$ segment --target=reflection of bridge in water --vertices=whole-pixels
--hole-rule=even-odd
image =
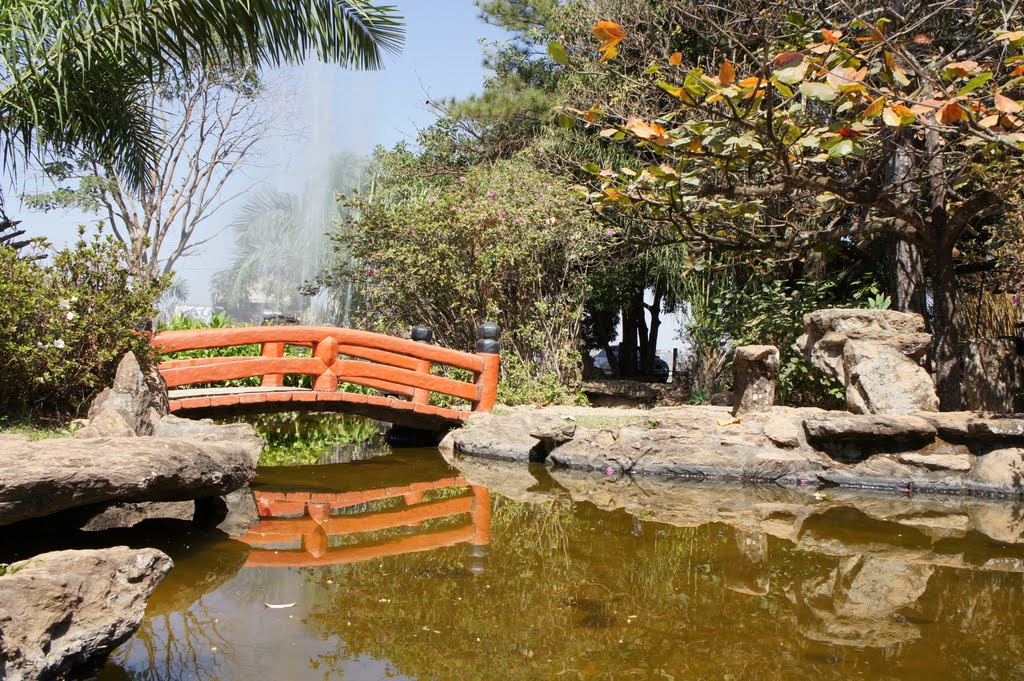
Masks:
[[[374,489],[343,492],[291,492],[253,491],[261,521],[240,539],[254,547],[245,564],[250,567],[305,567],[346,564],[463,544],[471,545],[473,556],[482,557],[490,540],[491,505],[489,492],[482,486],[472,486],[460,476],[431,481]],[[377,532],[403,527],[414,534],[391,539],[331,547],[331,538]],[[418,530],[425,522],[468,514],[468,520],[455,526]],[[401,506],[372,512],[349,513],[361,506],[401,498]],[[431,499],[425,497],[458,491],[468,487],[468,492]]]

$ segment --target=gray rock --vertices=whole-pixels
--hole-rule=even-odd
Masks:
[[[155,367],[148,373],[143,372],[134,354],[129,352],[120,361],[112,387],[104,389],[94,400],[89,409],[88,416],[90,423],[99,417],[101,413],[111,411],[118,413],[126,424],[138,435],[143,436],[151,435],[156,421],[169,412],[166,384]],[[106,432],[99,436],[109,436]]]
[[[853,415],[836,412],[825,415],[818,415],[805,418],[803,424],[809,442],[813,445],[828,445],[838,443],[851,443],[861,445],[875,445],[882,443],[895,441],[930,442],[936,437],[937,432],[934,426],[925,419],[915,416]]]
[[[942,470],[966,472],[972,469],[975,457],[968,453],[932,453],[911,452],[898,455],[897,459],[902,463],[910,465],[922,466],[930,470]]]
[[[972,478],[977,481],[982,489],[997,491],[1013,491],[1019,494],[1024,493],[1024,450],[1015,448],[1008,448],[991,451],[977,458],[971,473]]]
[[[988,443],[1024,443],[1024,418],[1007,418],[991,419],[969,418],[967,422],[967,431],[971,438],[978,441]]]
[[[764,435],[776,445],[783,448],[794,448],[801,445],[801,430],[792,419],[779,416],[772,416],[765,422],[764,429]]]
[[[0,450],[0,468],[3,472],[3,483],[0,487],[0,525],[52,514],[64,510],[102,502],[179,501],[222,495],[246,485],[256,474],[254,451],[245,443],[202,438],[173,438],[127,437],[90,439],[57,439],[17,444]]]
[[[761,412],[769,410],[773,406],[780,361],[780,354],[777,347],[765,345],[741,346],[736,349],[733,366],[734,381],[733,386],[733,414],[738,415],[750,412]]]
[[[216,424],[210,419],[197,420],[187,419],[170,414],[162,417],[154,423],[153,436],[160,438],[172,438],[195,439],[205,441],[215,441],[219,440],[235,442],[245,447],[252,457],[254,465],[258,465],[259,459],[265,447],[265,440],[259,436],[251,425],[246,423],[224,424]]]
[[[6,575],[0,576],[0,677],[12,681],[62,678],[80,668],[98,661],[133,634],[142,620],[149,597],[172,565],[169,557],[155,549],[131,549],[123,546],[100,550],[60,551],[43,554],[14,565]]]
[[[912,414],[918,412],[937,412],[939,405],[933,382],[928,372],[915,362],[891,347],[870,342],[850,341],[845,344],[843,352],[843,364],[845,373],[847,407],[851,412],[859,414]]]
[[[923,316],[889,310],[833,308],[815,311],[804,316],[805,334],[798,339],[795,346],[814,366],[829,376],[846,384],[846,379],[842,361],[844,345],[850,340],[866,340],[877,344],[886,345],[915,360],[923,358],[930,347],[931,337],[926,333]]]
[[[122,412],[118,409],[111,408],[100,410],[85,426],[74,433],[74,437],[80,439],[107,437],[135,437],[136,433],[134,429],[126,420]]]
[[[25,443],[30,441],[30,438],[26,435],[10,433],[0,433],[0,448],[12,445]]]
[[[449,433],[438,446],[444,451],[469,451],[478,456],[497,459],[526,462],[538,457],[538,450],[544,446],[538,437],[534,437],[531,433],[553,433],[561,431],[570,423],[562,417],[538,410],[520,410],[512,414],[496,417],[490,414],[472,416],[464,428]]]
[[[596,407],[649,407],[654,405],[659,397],[659,392],[653,385],[631,380],[619,379],[621,380],[604,380],[586,381],[582,386],[583,391],[592,405]]]
[[[846,389],[848,408],[855,413],[907,414],[922,411],[938,411],[938,402],[930,376],[919,364],[930,346],[931,336],[924,332],[924,320],[920,315],[884,310],[844,309],[827,309],[804,315],[805,333],[798,340],[795,347],[817,368],[830,377],[842,382]]]

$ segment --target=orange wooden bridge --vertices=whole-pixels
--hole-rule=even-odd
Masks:
[[[352,413],[419,430],[442,431],[462,423],[472,412],[489,411],[495,403],[500,364],[497,324],[481,324],[475,354],[429,345],[430,330],[420,326],[413,330],[413,340],[345,328],[322,326],[274,326],[168,331],[157,334],[152,342],[159,351],[170,357],[157,366],[169,389],[170,410],[180,416],[201,417],[280,411],[330,411]],[[174,358],[175,353],[258,345],[260,354],[191,358]],[[286,387],[286,375],[310,375],[312,388]],[[446,367],[471,373],[469,381],[436,374],[433,369]],[[253,387],[233,387],[216,384],[258,376],[261,385]],[[431,394],[447,396],[447,402],[462,401],[461,407],[431,405]],[[340,383],[372,388],[374,395],[339,390]],[[306,349],[296,353],[285,353],[289,346]]]
[[[394,487],[348,492],[291,492],[253,491],[261,520],[240,540],[254,546],[245,565],[251,567],[305,567],[346,564],[466,543],[476,548],[485,547],[490,543],[491,498],[486,488],[470,485],[463,478],[455,477]],[[468,520],[455,526],[429,529],[406,536],[334,547],[330,546],[330,537],[378,532],[395,528],[419,528],[426,521],[468,513]],[[364,504],[400,497],[404,505],[374,513],[352,514],[336,514]],[[469,487],[469,493],[423,501],[430,491]]]

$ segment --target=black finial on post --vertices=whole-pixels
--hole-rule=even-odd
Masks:
[[[500,339],[502,331],[500,326],[496,322],[485,321],[477,327],[477,331],[478,339],[475,345],[475,350],[477,353],[500,354]]]
[[[411,329],[411,337],[413,341],[429,344],[432,342],[432,329],[425,325],[417,325]]]

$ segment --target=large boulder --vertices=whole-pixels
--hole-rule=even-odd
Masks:
[[[939,403],[931,377],[925,369],[889,345],[860,341],[851,341],[845,344],[843,355],[843,364],[846,380],[846,396],[848,409],[855,414],[912,414],[924,411],[938,411]]]
[[[263,445],[247,439],[227,440],[208,435],[177,438],[133,437],[86,439],[56,439],[33,442],[13,442],[0,444],[0,470],[4,471],[0,491],[0,525],[52,514],[63,510],[106,502],[181,501],[224,495],[248,484],[255,475],[256,462]]]
[[[907,414],[922,411],[938,411],[938,402],[931,377],[920,365],[931,345],[931,335],[926,333],[922,315],[875,309],[825,309],[804,315],[805,333],[797,341],[795,346],[813,366],[846,387],[848,409],[854,413],[885,414]]]
[[[734,380],[733,385],[733,414],[738,415],[750,412],[770,410],[773,404],[780,363],[780,354],[778,348],[768,345],[741,346],[736,349],[733,365]]]
[[[144,373],[134,353],[128,352],[119,363],[113,385],[103,390],[93,401],[88,412],[89,423],[75,435],[80,438],[109,437],[120,437],[132,434],[144,436],[152,435],[156,422],[169,413],[166,385],[156,368]]]
[[[101,550],[58,551],[43,554],[8,567],[0,577],[0,678],[9,681],[58,679],[84,666],[95,664],[134,633],[143,618],[149,597],[173,564],[167,555],[155,549],[136,549],[120,546]]]

